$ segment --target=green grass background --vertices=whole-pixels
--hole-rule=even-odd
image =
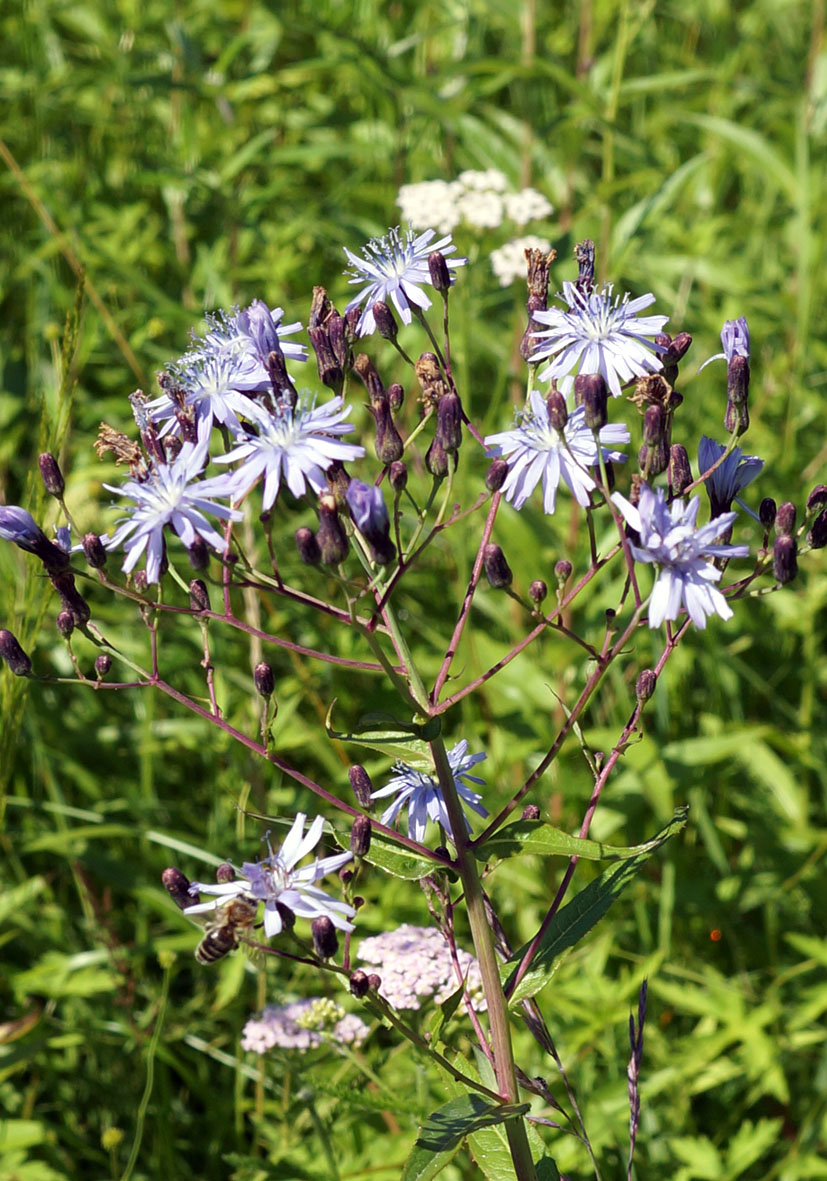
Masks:
[[[753,336],[751,429],[744,446],[767,460],[756,494],[802,502],[825,472],[825,162],[827,66],[823,0],[649,3],[355,2],[8,0],[0,17],[0,242],[0,499],[54,519],[33,474],[38,450],[61,450],[72,509],[85,528],[102,528],[110,470],[90,449],[100,420],[128,427],[126,395],[182,350],[203,309],[263,297],[305,322],[313,283],[346,301],[342,251],[395,223],[398,185],[491,166],[546,193],[556,210],[543,229],[560,253],[554,282],[571,277],[574,242],[594,238],[600,274],[636,294],[652,290],[673,331],[688,329],[696,339],[684,370],[681,438],[692,450],[702,432],[722,438],[722,365],[694,377],[698,362],[716,350],[722,320],[746,313]],[[397,1177],[420,1117],[446,1098],[438,1078],[381,1034],[362,1064],[323,1055],[311,1075],[306,1058],[275,1053],[263,1062],[239,1051],[240,1026],[263,1001],[322,991],[320,981],[281,968],[258,979],[238,955],[214,973],[195,968],[193,928],[167,902],[158,875],[172,861],[197,874],[199,854],[254,856],[259,833],[233,806],[244,786],[254,804],[281,816],[313,804],[162,699],[22,684],[0,671],[0,774],[4,788],[0,1078],[0,1176],[30,1181],[83,1177],[352,1178]],[[794,588],[742,604],[734,620],[690,637],[659,686],[642,743],[629,752],[596,819],[596,835],[631,844],[653,834],[680,801],[691,803],[690,824],[559,971],[542,1001],[607,1179],[625,1175],[627,1022],[643,974],[650,978],[637,1175],[661,1181],[825,1177],[827,894],[825,875],[824,563],[812,554]],[[506,672],[460,712],[455,733],[473,734],[504,800],[546,744],[555,709],[548,691],[573,692],[586,664],[561,642]],[[482,241],[460,230],[460,250],[480,259],[456,290],[454,346],[467,405],[486,430],[501,429],[509,417],[523,295],[493,286]],[[277,658],[280,750],[322,781],[345,790],[344,752],[318,741],[320,719],[336,693],[345,714],[371,705],[380,689]],[[0,621],[18,633],[39,666],[68,673],[48,594],[21,553],[0,548]],[[522,859],[497,871],[496,895],[516,943],[530,935],[557,883],[560,868]],[[524,513],[499,537],[523,586],[568,552],[568,522]],[[216,633],[213,652],[227,717],[254,734],[247,646]],[[656,651],[646,636],[585,721],[593,748],[610,748],[629,709],[630,678]],[[564,827],[577,827],[590,784],[577,748],[567,748],[537,801]],[[402,921],[428,922],[423,897],[409,884],[370,879],[363,927],[372,933]],[[494,597],[485,595],[472,659],[501,652],[508,626]],[[167,659],[196,693],[201,634],[190,628],[166,644]],[[409,601],[436,638],[448,635],[456,604],[417,600],[418,582]],[[97,618],[127,645],[143,640],[103,596],[92,596]],[[82,266],[88,292],[70,364],[61,352]],[[320,642],[314,624],[273,608],[266,621],[304,643]],[[529,1074],[545,1074],[565,1101],[552,1064],[520,1036],[517,1051]],[[571,1139],[548,1137],[562,1172],[591,1175]],[[454,1181],[479,1175],[466,1155],[445,1172]],[[441,556],[463,571],[472,540]]]

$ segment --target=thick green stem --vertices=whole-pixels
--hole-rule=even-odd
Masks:
[[[457,854],[457,863],[463,886],[467,913],[480,970],[486,1000],[498,1090],[504,1102],[518,1103],[519,1099],[509,1025],[507,1003],[502,989],[491,929],[485,912],[483,891],[475,857],[469,841],[464,814],[458,796],[443,739],[439,735],[429,743],[435,768],[447,810]],[[513,1119],[505,1124],[517,1181],[536,1181],[536,1175],[523,1119]]]

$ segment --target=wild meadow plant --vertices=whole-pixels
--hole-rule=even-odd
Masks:
[[[109,532],[78,530],[66,504],[64,477],[51,453],[39,457],[43,482],[67,516],[53,541],[21,506],[0,507],[0,536],[36,556],[58,595],[57,629],[67,645],[75,677],[41,676],[10,630],[0,630],[0,654],[16,675],[114,693],[158,691],[320,801],[318,815],[255,816],[266,828],[266,856],[226,848],[213,880],[195,880],[192,868],[168,867],[162,881],[178,908],[203,926],[192,942],[205,971],[242,947],[269,965],[303,964],[325,994],[265,1005],[241,1034],[243,1050],[264,1055],[272,1046],[303,1053],[320,1046],[370,1055],[371,1039],[397,1037],[438,1071],[448,1099],[424,1121],[403,1171],[405,1179],[434,1177],[465,1145],[486,1177],[556,1178],[560,1136],[575,1136],[600,1176],[577,1095],[538,999],[563,957],[589,932],[660,847],[686,824],[686,808],[641,845],[615,848],[589,838],[593,817],[628,747],[641,736],[646,708],[671,657],[690,630],[729,620],[740,599],[780,589],[795,577],[799,554],[827,544],[827,486],[810,491],[801,523],[794,505],[765,498],[755,513],[740,498],[764,464],[737,446],[749,425],[750,338],[745,317],[725,323],[721,336],[727,377],[722,436],[680,441],[680,365],[692,342],[687,331],[668,336],[652,295],[632,296],[595,283],[593,243],[577,247],[577,271],[548,306],[553,251],[527,248],[528,317],[519,352],[526,364],[525,398],[511,423],[485,436],[469,417],[451,358],[450,291],[465,267],[448,232],[414,227],[346,251],[355,294],[341,315],[322,287],[314,288],[307,332],[329,401],[298,390],[294,373],[309,354],[295,339],[301,327],[261,301],[208,316],[206,332],[160,374],[158,396],[131,395],[138,440],[102,424],[96,448],[129,471],[122,485],[105,485],[119,500],[121,518]],[[516,791],[498,788],[479,734],[463,729],[463,704],[530,649],[538,661],[549,638],[569,644],[576,693],[559,702],[562,720]],[[384,710],[342,717],[331,699],[318,739],[367,751],[384,768],[380,782],[355,758],[342,782],[315,782],[300,758],[278,746],[278,657],[334,667],[354,684],[383,677]],[[521,587],[506,558],[515,514],[534,505],[538,530],[568,497],[578,506],[588,542]],[[525,855],[558,860],[562,870],[536,931],[518,947],[502,918],[498,866]],[[210,635],[219,627],[256,640],[264,652],[249,681],[261,723],[254,735],[229,723],[222,707]],[[592,786],[576,837],[552,825],[538,803],[544,780],[568,738],[578,744]],[[431,926],[385,922],[380,933],[362,937],[365,895],[385,873],[423,891]],[[608,684],[609,671],[629,689],[628,717],[608,752],[591,750],[583,728],[586,713]],[[478,602],[497,594],[519,637],[491,663],[470,671],[469,637],[491,623]],[[644,979],[630,1031],[628,1177],[639,1138],[647,987]],[[203,634],[203,689],[194,695],[164,658],[166,634],[195,624]],[[140,665],[90,606],[106,593],[121,602],[125,630],[137,608],[149,655]],[[269,633],[245,616],[249,595],[290,612],[290,635]],[[378,334],[399,356],[393,383],[361,347]],[[423,625],[434,602],[456,604],[450,636]],[[573,877],[579,860],[606,861],[608,866],[574,894]],[[516,1061],[513,1034],[519,1023],[536,1043],[531,1061]],[[641,628],[652,631],[658,657],[644,668],[635,650]],[[91,675],[72,646],[77,631],[98,649]],[[413,359],[404,332],[417,321],[431,347]],[[312,618],[323,621],[327,648],[298,642]],[[357,380],[367,393],[370,431],[356,427]],[[463,569],[451,539],[472,536],[473,560]],[[557,1078],[529,1074],[539,1057]],[[196,578],[182,576],[184,550]],[[468,930],[474,955],[460,944]]]

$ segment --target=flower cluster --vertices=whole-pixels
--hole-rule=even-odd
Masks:
[[[370,1030],[358,1016],[346,1013],[339,1005],[322,998],[306,998],[286,1004],[266,1006],[261,1013],[247,1021],[242,1032],[241,1047],[245,1051],[263,1054],[275,1047],[305,1052],[323,1045],[362,1045]]]
[[[435,1004],[440,1004],[455,992],[459,984],[451,952],[442,934],[436,929],[404,924],[397,928],[363,940],[360,945],[357,958],[365,965],[365,971],[379,973],[382,983],[378,990],[380,995],[397,1010],[418,1010],[424,1001],[433,998]],[[475,1009],[485,1008],[479,967],[474,957],[458,948],[456,954],[460,972]]]
[[[496,168],[481,171],[465,170],[453,181],[435,180],[403,185],[398,192],[397,201],[403,219],[415,229],[424,229],[434,225],[440,233],[450,233],[461,223],[480,229],[498,228],[505,219],[521,226],[549,216],[553,210],[545,195],[530,187],[513,192],[505,175]]]

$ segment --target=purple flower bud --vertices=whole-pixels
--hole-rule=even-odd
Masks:
[[[56,458],[50,453],[46,452],[39,455],[38,462],[45,490],[49,494],[58,499],[62,499],[65,489],[65,482]]]
[[[389,482],[391,487],[395,493],[400,493],[406,488],[408,477],[407,467],[404,461],[399,460],[393,462],[390,466],[388,473]]]
[[[182,910],[193,904],[193,898],[189,891],[190,880],[176,867],[168,867],[163,872],[161,876],[162,883],[175,903]]]
[[[784,585],[790,582],[797,576],[797,548],[795,539],[791,535],[783,534],[776,538],[773,549],[773,573],[779,585]]]
[[[486,576],[493,589],[504,589],[511,585],[514,578],[501,547],[493,543],[489,543],[483,549],[483,562]]]
[[[371,798],[373,787],[370,777],[363,766],[357,764],[350,767],[348,773],[352,790],[359,806],[367,810],[371,808],[372,802]]]
[[[375,560],[380,564],[387,564],[395,554],[395,548],[390,541],[389,534],[390,524],[387,510],[381,490],[374,485],[369,485],[352,478],[347,490],[346,499],[354,523],[371,547]]]
[[[275,686],[275,680],[274,673],[270,665],[265,662],[260,662],[255,666],[254,673],[254,682],[257,693],[263,698],[268,699],[272,696]]]
[[[103,679],[110,671],[112,662],[111,657],[108,653],[101,653],[96,658],[94,662],[95,671],[98,679]]]
[[[56,626],[59,633],[64,639],[70,638],[74,630],[75,624],[74,616],[70,610],[62,609],[58,614],[56,618]]]
[[[362,999],[370,991],[370,986],[368,974],[363,969],[358,969],[351,974],[349,981],[349,989],[352,995],[358,999]]]
[[[768,530],[772,527],[775,521],[777,510],[776,502],[773,498],[767,497],[762,500],[759,509],[759,519],[764,528]]]
[[[523,810],[521,817],[522,820],[531,821],[536,821],[540,819],[540,808],[535,804],[527,804]]]
[[[442,479],[446,477],[448,473],[449,467],[447,454],[441,444],[440,440],[435,436],[430,445],[426,454],[425,461],[427,470],[437,479]]]
[[[396,341],[398,334],[398,327],[396,321],[390,308],[387,304],[381,301],[377,301],[373,306],[374,318],[377,330],[382,338],[391,341]]]
[[[353,369],[365,386],[371,401],[372,406],[375,402],[382,402],[387,403],[387,395],[380,377],[371,359],[365,354],[358,354],[354,361]]]
[[[674,444],[670,449],[669,474],[673,494],[677,496],[682,495],[684,491],[692,482],[691,466],[686,448],[680,444]]]
[[[0,629],[0,657],[8,666],[12,673],[18,676],[29,676],[32,667],[30,658],[23,650],[13,633],[6,629]]]
[[[370,819],[366,816],[359,814],[354,820],[351,832],[350,849],[355,858],[363,858],[369,851],[371,840],[372,827]]]
[[[459,396],[450,390],[440,397],[437,408],[437,423],[435,431],[435,437],[445,453],[455,452],[459,449],[462,438],[462,408]]]
[[[816,518],[809,533],[808,538],[809,543],[813,549],[817,549],[824,548],[827,543],[827,510],[823,510]]]
[[[428,266],[432,285],[441,295],[445,296],[451,287],[451,275],[444,256],[440,251],[434,251],[428,257]]]
[[[195,612],[210,610],[210,602],[208,588],[202,579],[193,579],[189,585],[190,608]]]
[[[790,502],[785,502],[778,507],[775,519],[775,529],[777,535],[791,535],[795,529],[796,519],[796,510],[795,505]]]
[[[746,319],[743,315],[737,319],[725,321],[721,333],[721,342],[725,357],[729,363],[737,356],[744,358],[748,361],[750,356],[750,335]]]
[[[509,468],[508,463],[505,459],[499,458],[495,458],[492,462],[485,476],[485,485],[489,492],[493,493],[499,491],[502,487],[508,474]]]
[[[321,560],[321,554],[316,537],[312,530],[307,527],[301,527],[296,531],[295,540],[300,559],[306,564],[316,566]]]
[[[370,973],[368,976],[368,981],[371,992],[372,991],[377,993],[382,983],[381,977],[375,973]]]
[[[529,596],[531,600],[539,605],[546,598],[548,590],[546,582],[540,578],[531,582],[529,589]]]
[[[725,429],[730,433],[737,432],[738,437],[747,431],[749,424],[748,397],[750,370],[748,357],[735,352],[728,364],[727,385],[727,404],[724,422]]]
[[[217,883],[224,884],[235,880],[236,875],[234,867],[229,862],[223,862],[216,867],[215,877]]]
[[[63,608],[71,611],[75,620],[76,624],[83,625],[87,623],[91,616],[91,611],[88,605],[76,588],[73,574],[66,570],[59,573],[49,573],[50,580],[60,596]]]
[[[318,957],[323,960],[334,957],[338,949],[338,939],[335,928],[329,917],[323,915],[313,920],[311,926],[314,948]]]
[[[189,562],[192,569],[196,571],[201,571],[207,569],[209,565],[210,556],[208,546],[200,536],[196,534],[193,544],[187,550]]]
[[[549,419],[550,424],[555,431],[562,433],[566,426],[568,419],[568,413],[565,398],[555,387],[548,396],[546,401]]]
[[[395,415],[401,409],[404,399],[404,389],[402,385],[398,383],[394,383],[389,386],[387,391],[388,401],[391,410]]]
[[[561,559],[555,564],[554,571],[558,584],[558,588],[562,590],[571,574],[573,569],[572,564],[568,559]]]
[[[584,421],[591,431],[600,431],[607,423],[607,407],[608,391],[606,383],[602,375],[598,374],[579,375],[575,380],[575,387],[580,380],[580,394],[584,410]]]
[[[263,301],[256,298],[245,311],[239,314],[238,324],[251,338],[262,363],[267,364],[270,353],[282,354],[277,328],[272,318],[270,310]]]
[[[90,532],[85,535],[82,540],[82,548],[87,562],[92,568],[100,569],[105,566],[108,556],[107,552],[98,535]]]
[[[351,370],[353,365],[353,356],[351,346],[353,338],[349,328],[348,320],[337,313],[331,316],[327,324],[327,330],[331,349],[336,362],[343,373]]]
[[[652,696],[656,687],[657,677],[653,670],[649,669],[644,669],[638,676],[635,689],[637,700],[642,703],[649,700]]]
[[[375,453],[382,464],[388,465],[401,459],[404,452],[404,445],[393,421],[388,397],[373,402],[369,408],[376,424]]]
[[[827,486],[822,484],[814,487],[808,497],[806,505],[808,513],[821,512],[827,505]]]
[[[326,565],[336,565],[344,561],[348,551],[348,544],[347,537],[338,515],[335,497],[325,494],[320,498],[319,513],[319,524],[316,536],[320,551],[322,563]]]

